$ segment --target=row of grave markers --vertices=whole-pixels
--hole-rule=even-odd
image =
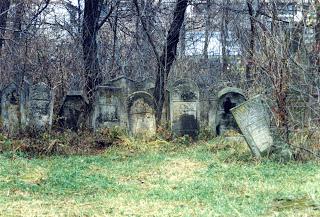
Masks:
[[[102,128],[110,128],[116,126],[126,127],[132,135],[143,133],[154,134],[156,130],[155,121],[155,114],[156,104],[152,95],[154,88],[153,80],[147,80],[139,83],[125,77],[120,77],[110,81],[106,85],[97,87],[92,114],[90,114],[90,120],[86,120],[86,109],[89,102],[85,95],[82,91],[69,91],[65,97],[58,115],[61,128],[76,131],[89,125],[95,130]],[[170,121],[172,131],[177,135],[189,135],[193,137],[197,137],[201,123],[201,112],[207,114],[209,127],[213,129],[218,135],[222,134],[229,129],[238,129],[230,111],[231,108],[245,101],[244,95],[240,89],[234,88],[225,88],[213,96],[208,98],[207,102],[208,106],[201,106],[200,92],[198,86],[192,81],[186,79],[182,79],[175,82],[167,92],[169,99],[164,107],[163,114],[164,121]],[[29,127],[37,131],[43,131],[51,128],[53,115],[54,91],[49,88],[46,84],[42,83],[31,85],[26,83],[21,87],[15,84],[11,84],[2,90],[1,97],[1,117],[3,128],[9,132],[13,132],[19,129]]]
[[[218,92],[213,94],[206,100],[201,100],[199,87],[194,82],[186,79],[182,79],[175,82],[167,93],[170,102],[165,104],[163,112],[164,121],[170,121],[173,133],[179,136],[188,135],[194,138],[198,135],[201,123],[201,113],[206,113],[209,126],[218,136],[231,129],[243,133],[254,155],[260,158],[260,153],[267,151],[272,144],[272,137],[268,125],[270,120],[260,97],[256,97],[247,101],[242,91],[237,88],[227,87]],[[154,89],[153,83],[150,79],[139,83],[125,77],[121,77],[110,81],[104,86],[97,86],[92,114],[86,115],[89,102],[84,93],[80,91],[71,91],[65,96],[58,116],[59,124],[62,129],[78,130],[89,125],[94,130],[119,126],[127,128],[131,135],[154,135],[156,131],[156,122],[155,118],[156,102],[151,94]],[[21,86],[12,83],[1,91],[1,118],[3,127],[8,133],[13,134],[21,129],[31,129],[37,132],[43,132],[51,129],[53,116],[54,92],[45,83],[30,85],[26,82]]]

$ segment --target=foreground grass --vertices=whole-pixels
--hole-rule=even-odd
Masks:
[[[104,154],[93,156],[83,156],[31,158],[21,157],[7,153],[0,155],[0,216],[7,216],[320,216],[320,168],[318,162],[280,164],[267,160],[258,162],[251,158],[249,151],[244,144],[226,142],[219,139],[208,143],[201,143],[188,146],[162,143],[156,145],[150,144],[153,148],[135,149],[114,147],[109,149]]]

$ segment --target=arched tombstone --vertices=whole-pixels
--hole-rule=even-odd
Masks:
[[[62,129],[69,129],[73,131],[76,131],[80,129],[85,126],[86,126],[87,122],[86,118],[88,114],[86,114],[89,102],[86,96],[83,92],[84,91],[69,91],[65,97],[63,101],[63,103],[59,112],[59,124]]]
[[[143,91],[139,91],[134,93],[129,96],[127,101],[128,117],[128,126],[130,134],[135,135],[142,135],[151,136],[155,134],[156,132],[155,109],[155,103],[154,98],[148,93]]]
[[[126,117],[125,100],[123,97],[123,93],[122,88],[120,88],[109,86],[99,86],[97,88],[94,105],[94,109],[92,119],[92,126],[94,130],[102,128],[109,128],[117,126],[125,126],[126,120],[125,115]]]
[[[3,125],[4,130],[11,134],[17,134],[20,130],[24,130],[28,123],[28,115],[27,115],[29,99],[29,84],[24,82],[24,83],[20,88],[14,83],[10,84],[2,90],[1,99],[1,117]]]
[[[30,88],[30,98],[29,121],[29,127],[37,132],[42,132],[46,130],[50,130],[52,125],[53,112],[54,94],[50,87],[48,86],[44,83],[37,83],[39,84],[32,85]]]
[[[170,112],[171,128],[174,133],[179,136],[188,135],[194,138],[198,135],[199,129],[200,112],[199,105],[199,89],[197,85],[193,82],[186,79],[182,79],[175,82],[172,86],[170,93]]]
[[[154,94],[155,86],[155,79],[153,79],[149,77],[141,81],[137,82],[136,89],[139,91],[144,91],[152,95]],[[161,123],[168,123],[168,122],[170,119],[169,112],[170,114],[169,107],[169,90],[166,89],[165,94],[165,98],[163,108],[162,110]]]
[[[229,130],[234,130],[238,132],[240,132],[240,130],[230,110],[234,107],[235,107],[245,101],[246,99],[241,89],[232,87],[227,87],[218,92],[217,96],[215,120],[215,129],[216,135],[224,135],[222,134]]]

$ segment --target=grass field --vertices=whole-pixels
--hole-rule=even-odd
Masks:
[[[245,145],[218,139],[210,142],[201,142],[190,145],[177,145],[161,142],[140,145],[145,148],[112,147],[100,154],[89,156],[60,156],[29,158],[21,154],[4,153],[0,155],[0,216],[7,216],[320,216],[320,168],[317,162],[300,163],[296,162],[281,164],[266,159],[258,162],[251,158],[250,152]]]

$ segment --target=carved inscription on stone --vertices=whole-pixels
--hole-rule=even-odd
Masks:
[[[232,113],[236,120],[239,126],[247,141],[249,146],[253,153],[256,157],[260,157],[261,155],[269,150],[273,144],[273,139],[269,125],[270,121],[270,118],[266,108],[262,100],[260,94],[250,100],[232,109],[231,108]]]

